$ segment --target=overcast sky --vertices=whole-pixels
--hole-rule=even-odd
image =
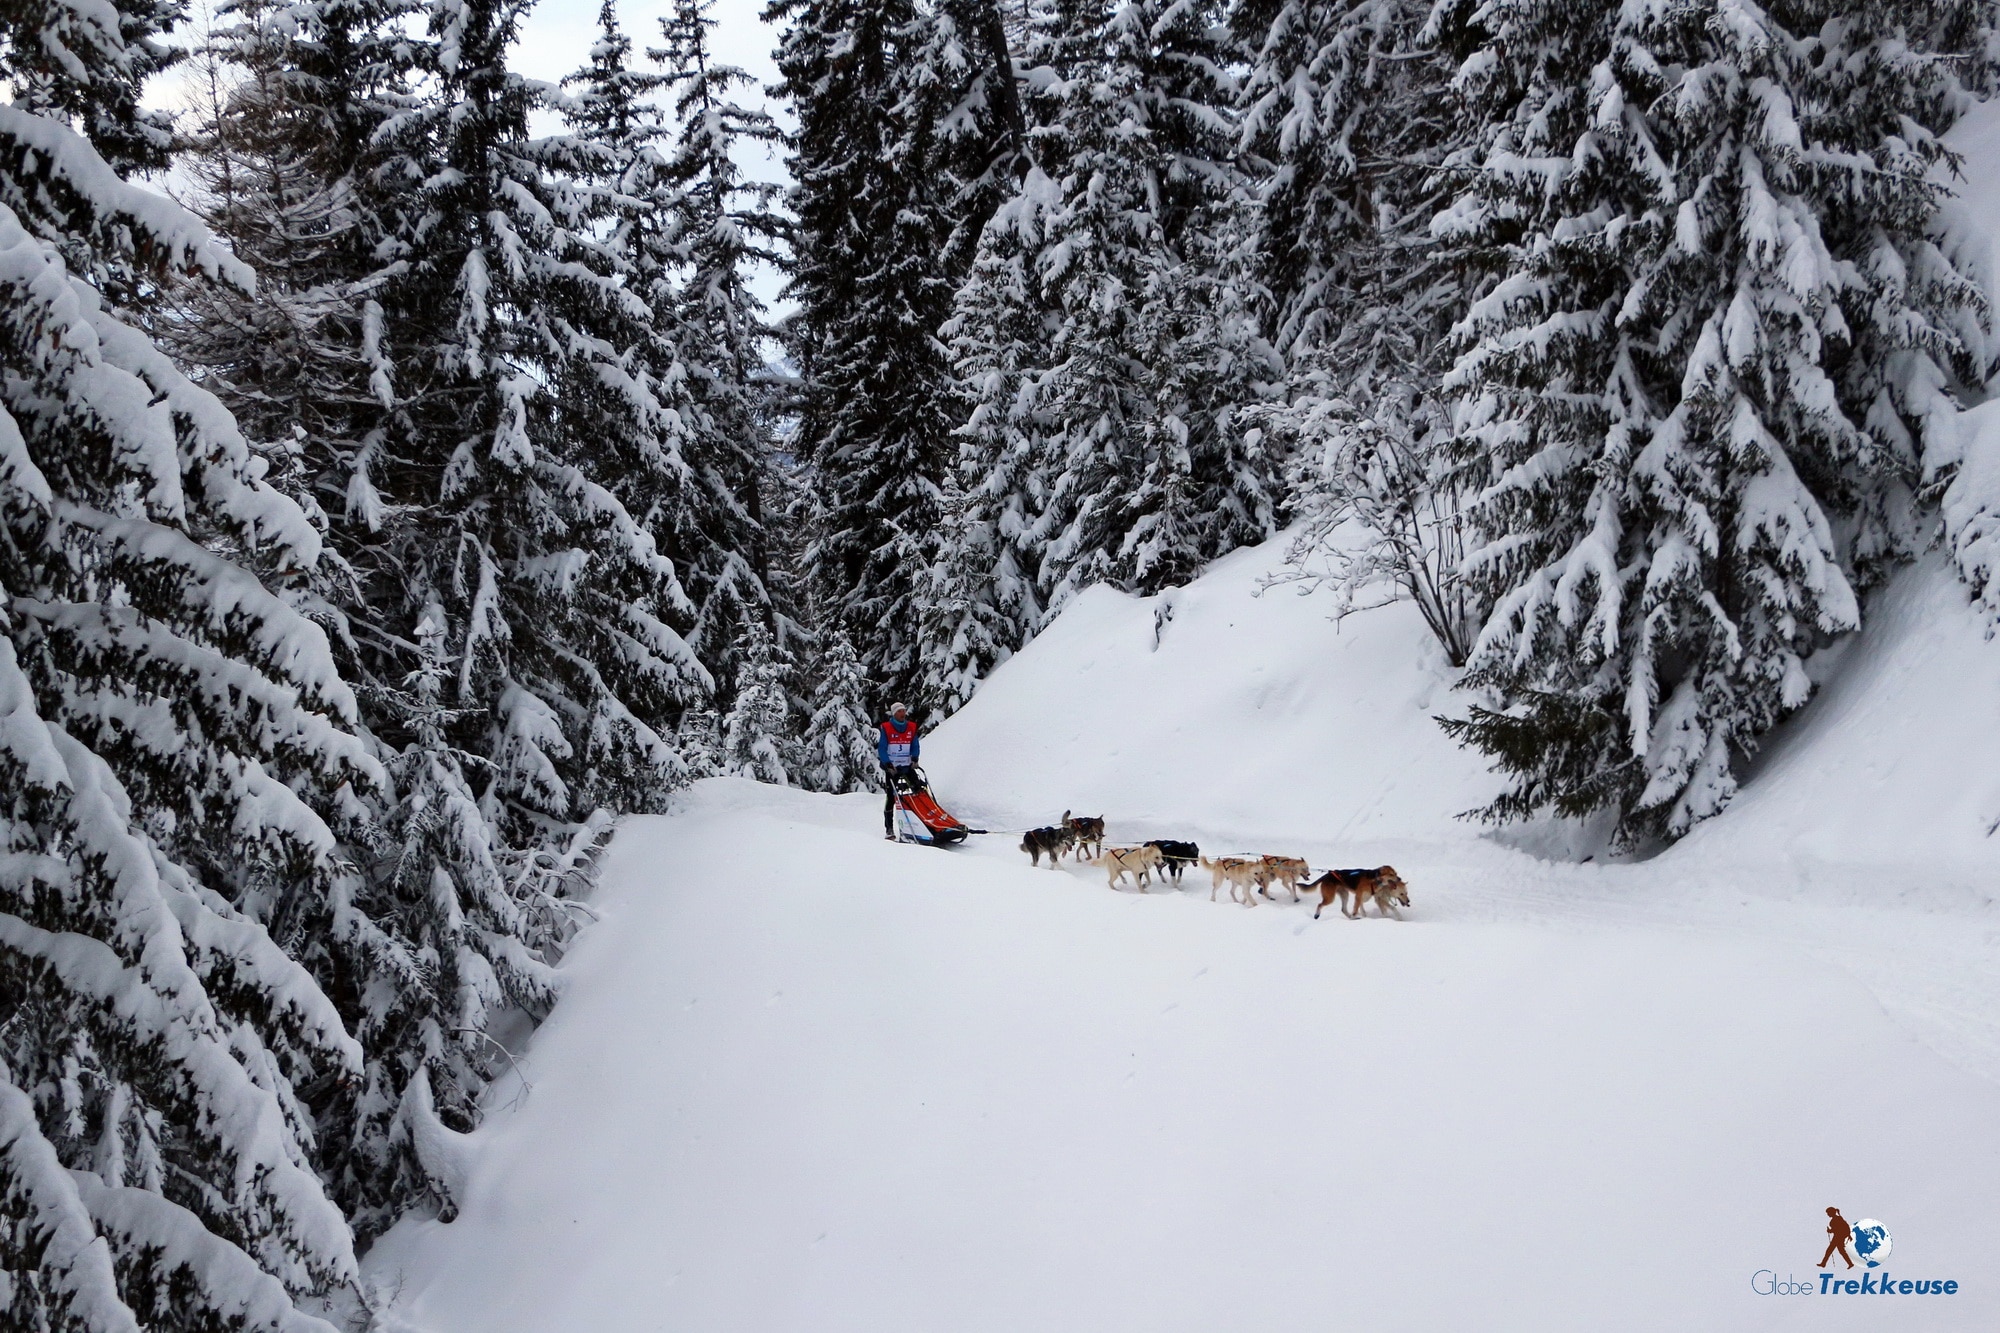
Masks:
[[[583,65],[595,36],[601,0],[542,0],[529,15],[517,53],[517,67],[533,77],[555,80]],[[760,20],[765,0],[715,0],[709,15],[717,25],[712,36],[721,62],[741,67],[764,85],[777,77],[769,54],[775,45],[775,33]],[[660,41],[658,20],[670,10],[669,0],[620,0],[619,23],[641,50]]]

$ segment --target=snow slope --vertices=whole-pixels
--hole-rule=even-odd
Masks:
[[[1323,601],[1280,586],[1258,595],[1262,580],[1282,566],[1283,540],[1226,556],[1194,584],[1143,600],[1100,586],[1085,592],[1024,652],[1000,667],[972,700],[926,743],[927,769],[940,786],[1002,821],[1042,823],[1066,806],[1154,829],[1360,840],[1434,837],[1459,812],[1488,800],[1498,787],[1479,759],[1457,748],[1430,717],[1452,703],[1441,663],[1415,611],[1400,605],[1332,624]]]

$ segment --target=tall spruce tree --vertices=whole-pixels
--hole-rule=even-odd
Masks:
[[[1454,431],[1438,384],[1450,363],[1448,332],[1480,290],[1486,265],[1433,241],[1430,227],[1477,142],[1475,124],[1453,88],[1449,48],[1469,38],[1460,8],[1406,0],[1243,0],[1232,13],[1232,26],[1249,53],[1240,144],[1258,179],[1252,262],[1268,300],[1268,330],[1287,361],[1286,399],[1252,417],[1281,440],[1292,463],[1290,505],[1301,521],[1290,552],[1293,578],[1333,587],[1338,615],[1400,599],[1414,602],[1453,664],[1463,664],[1478,626],[1479,600],[1462,576],[1466,466],[1453,452]]]
[[[1103,581],[1146,593],[1186,579],[1207,560],[1269,533],[1276,517],[1277,463],[1242,409],[1266,397],[1279,368],[1260,336],[1235,256],[1242,216],[1234,201],[1224,49],[1208,6],[1073,4],[1042,12],[1034,52],[1049,72],[1029,104],[1031,168],[988,225],[949,331],[969,409],[959,464],[969,512],[957,531],[990,554],[983,580],[1010,649],[1084,586]]]
[[[955,477],[948,477],[941,498],[937,553],[927,574],[919,605],[919,636],[924,652],[920,694],[944,717],[968,701],[980,681],[1021,643],[996,603],[992,582],[995,569],[1007,566],[1006,554],[994,551],[994,528],[974,517],[970,500]]]
[[[393,779],[343,833],[359,871],[300,953],[339,1001],[367,1053],[363,1077],[328,1089],[314,1111],[341,1126],[325,1169],[364,1241],[428,1196],[448,1210],[447,1127],[466,1128],[495,1050],[485,1027],[500,1007],[539,1012],[554,994],[546,967],[569,927],[558,893],[579,874],[607,822],[593,811],[652,801],[671,751],[656,729],[675,699],[704,682],[665,617],[685,612],[657,554],[606,483],[640,490],[672,454],[676,417],[651,390],[657,378],[618,363],[647,326],[647,311],[615,292],[619,264],[586,236],[596,200],[585,150],[570,141],[529,142],[506,120],[541,93],[488,69],[467,79],[462,39],[483,58],[481,17],[442,17],[443,42],[412,40],[409,4],[329,2],[287,6],[243,5],[217,44],[241,75],[198,140],[193,170],[214,224],[268,273],[256,298],[192,291],[174,346],[282,462],[274,477],[327,517],[328,556],[291,591],[296,603],[331,629],[340,668],[360,685],[360,730]],[[496,481],[461,425],[460,412],[511,450]],[[451,174],[480,156],[450,132],[463,129],[519,171]],[[645,667],[654,652],[655,687],[636,689],[620,665]],[[425,78],[448,100],[442,108],[412,94]],[[586,472],[578,438],[603,445]],[[487,252],[503,256],[499,283],[488,280]],[[542,631],[513,640],[511,615]],[[439,249],[455,280],[438,282]]]
[[[766,16],[788,23],[777,61],[798,120],[791,142],[792,208],[796,221],[791,293],[800,306],[789,327],[801,378],[795,447],[814,473],[818,507],[807,561],[821,585],[818,598],[856,645],[870,681],[890,693],[913,693],[922,666],[918,630],[920,588],[934,556],[940,485],[951,462],[950,367],[937,333],[949,314],[956,280],[951,261],[955,208],[984,195],[958,177],[964,161],[989,162],[995,150],[965,126],[997,123],[985,109],[1003,103],[1013,80],[996,72],[992,25],[978,3],[926,9],[905,0],[774,0]]]
[[[1919,441],[1954,370],[1969,370],[1955,315],[1977,296],[1926,236],[1942,189],[1927,173],[1946,153],[1937,138],[1942,74],[1876,22],[1818,2],[1755,8],[1709,1],[1605,8],[1591,24],[1534,6],[1488,7],[1496,58],[1468,62],[1466,74],[1495,130],[1477,185],[1450,215],[1462,244],[1505,247],[1509,272],[1461,325],[1461,356],[1450,378],[1463,440],[1482,468],[1481,537],[1467,568],[1494,601],[1467,679],[1501,694],[1504,711],[1478,710],[1452,730],[1495,754],[1514,782],[1489,815],[1616,809],[1626,841],[1679,834],[1729,801],[1738,764],[1814,690],[1804,659],[1860,622],[1857,580],[1908,547],[1910,527],[1896,519],[1921,471]]]
[[[819,669],[812,688],[811,713],[801,747],[799,781],[810,789],[835,793],[877,789],[879,761],[871,736],[872,727],[866,706],[865,685],[856,653],[834,627],[825,631],[831,639],[817,656]]]
[[[692,610],[653,534],[623,501],[670,464],[680,416],[644,351],[652,310],[629,286],[621,255],[595,230],[594,147],[573,136],[532,137],[528,118],[551,94],[507,67],[520,9],[484,0],[433,4],[418,63],[436,93],[378,136],[396,157],[400,225],[383,249],[394,265],[375,288],[381,323],[371,340],[390,408],[368,455],[356,461],[348,488],[369,494],[375,518],[351,550],[358,668],[381,700],[373,731],[386,751],[398,798],[385,820],[392,849],[376,872],[403,899],[437,974],[424,1005],[408,1011],[391,1101],[374,1108],[407,1147],[380,1207],[423,1187],[449,1206],[449,1178],[423,1147],[475,1122],[492,1017],[508,1007],[539,1016],[555,998],[551,963],[571,927],[563,899],[612,812],[655,808],[682,773],[669,736],[681,707],[706,695],[708,677],[676,628]]]
[[[784,667],[767,629],[755,616],[747,616],[743,621],[735,657],[739,665],[733,691],[734,701],[722,725],[723,772],[779,785],[790,785],[796,762],[796,735],[793,724],[790,696],[784,681]]]
[[[682,706],[705,697],[710,680],[676,628],[694,617],[661,545],[682,491],[685,402],[619,227],[617,141],[529,136],[526,117],[552,95],[505,68],[516,11],[484,4],[432,6],[430,40],[412,37],[393,7],[331,4],[249,13],[232,50],[249,75],[213,140],[243,166],[217,200],[217,219],[274,264],[271,308],[251,309],[205,351],[212,380],[276,439],[295,442],[301,485],[322,501],[335,558],[312,594],[361,693],[363,729],[390,773],[329,965],[369,1054],[367,1077],[338,1112],[351,1127],[333,1175],[364,1238],[428,1195],[449,1211],[448,1129],[469,1128],[494,1048],[486,1027],[503,1008],[540,1014],[555,995],[550,964],[571,927],[561,896],[582,872],[613,811],[653,807],[679,776],[670,727]],[[259,347],[258,322],[295,331],[296,358]],[[404,71],[431,93],[412,98]]]
[[[678,0],[660,23],[665,46],[652,52],[673,95],[675,134],[661,166],[660,238],[672,251],[677,283],[654,297],[674,334],[692,406],[685,448],[691,489],[680,509],[673,550],[699,611],[689,641],[720,679],[734,679],[737,618],[747,607],[759,615],[771,614],[772,540],[763,509],[764,476],[771,466],[773,409],[767,371],[765,308],[752,287],[755,268],[776,266],[789,229],[774,207],[779,186],[746,178],[737,156],[749,149],[779,145],[782,134],[767,112],[736,100],[751,78],[737,67],[717,63],[711,50],[710,0]]]
[[[46,2],[0,12],[0,73],[20,99],[0,109],[0,590],[0,1206],[0,1321],[10,1328],[133,1330],[168,1326],[329,1332],[292,1302],[355,1280],[350,1232],[313,1171],[324,1145],[306,1105],[311,1087],[358,1077],[362,1056],[323,990],[281,949],[324,918],[348,877],[332,827],[383,774],[352,734],[356,700],[336,671],[325,635],[274,592],[316,563],[320,540],[303,512],[265,481],[267,466],[215,399],[184,378],[103,296],[106,281],[146,291],[180,274],[248,289],[252,277],[179,207],[117,175],[154,160],[156,125],[135,109],[172,8]]]

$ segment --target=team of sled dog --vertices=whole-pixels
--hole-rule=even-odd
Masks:
[[[1110,887],[1115,889],[1129,875],[1144,893],[1155,871],[1178,887],[1185,869],[1193,864],[1212,873],[1211,902],[1226,882],[1230,888],[1232,901],[1255,907],[1257,894],[1272,899],[1271,885],[1288,887],[1293,902],[1300,902],[1301,890],[1320,893],[1321,900],[1313,915],[1317,920],[1326,905],[1338,903],[1343,914],[1357,920],[1368,902],[1376,904],[1378,915],[1401,918],[1399,908],[1410,906],[1407,886],[1392,866],[1327,871],[1314,878],[1305,859],[1270,855],[1203,857],[1194,842],[1161,839],[1130,847],[1106,846],[1104,817],[1074,816],[1066,810],[1059,824],[1028,830],[1019,847],[1037,867],[1045,854],[1054,870],[1064,852],[1106,871]]]

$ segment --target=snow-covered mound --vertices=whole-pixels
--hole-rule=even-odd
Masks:
[[[985,814],[1022,823],[1048,821],[1070,807],[1148,831],[1225,830],[1270,840],[1305,839],[1365,862],[1373,849],[1412,842],[1453,845],[1481,834],[1456,816],[1490,798],[1499,785],[1479,755],[1454,746],[1434,720],[1457,706],[1440,659],[1414,612],[1401,606],[1330,621],[1327,599],[1259,585],[1282,566],[1283,540],[1232,555],[1190,586],[1144,600],[1099,587],[1078,600],[925,743],[929,769],[942,790]],[[2000,724],[2000,652],[1943,559],[1931,558],[1902,573],[1868,602],[1864,631],[1815,662],[1824,690],[1806,710],[1774,736],[1732,807],[1666,854],[1666,858],[1782,866],[1781,884],[1810,886],[1819,875],[1842,884],[1914,864],[1947,874],[1958,888],[2000,887],[2000,767],[1992,759]],[[1908,877],[1879,886],[1901,895]]]
[[[1479,757],[1456,748],[1432,718],[1453,703],[1441,660],[1413,609],[1401,605],[1331,623],[1324,596],[1301,596],[1289,585],[1258,593],[1262,580],[1282,567],[1283,539],[1226,557],[1190,586],[1141,600],[1100,585],[1079,597],[1025,651],[1001,666],[968,704],[924,744],[927,768],[940,787],[989,817],[1043,823],[1063,810],[1110,814],[1125,827],[1368,843],[1382,839],[1433,838],[1451,831],[1455,815],[1490,798],[1498,786]]]
[[[1783,863],[1803,882],[1864,876],[1877,882],[1880,892],[1900,896],[1911,888],[1917,872],[1945,874],[1988,897],[2000,888],[2000,766],[1994,759],[2000,734],[2000,641],[1988,640],[1963,586],[1937,558],[1903,572],[1867,603],[1864,630],[1820,663],[1823,689],[1806,710],[1772,737],[1731,807],[1666,854],[1670,859]]]

